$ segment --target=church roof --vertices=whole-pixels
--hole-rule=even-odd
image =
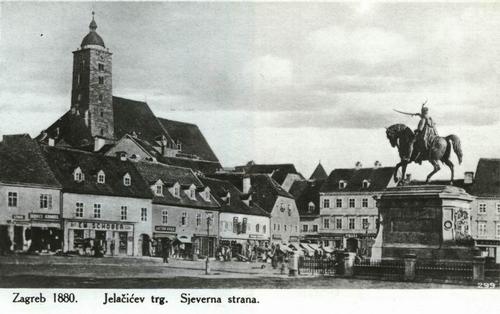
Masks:
[[[317,166],[311,175],[310,178],[310,180],[323,180],[329,177],[325,170],[321,164],[319,162]]]
[[[475,196],[484,197],[500,197],[500,159],[486,158],[480,158],[479,162],[478,162],[475,175],[470,193]]]
[[[320,180],[314,181],[305,181],[295,181],[292,185],[289,191],[295,198],[297,208],[301,217],[310,217],[319,216],[320,212],[320,194],[319,196],[320,189],[324,181]],[[314,210],[310,211],[309,208],[309,203],[314,203]]]

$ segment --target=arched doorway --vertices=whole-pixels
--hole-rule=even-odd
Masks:
[[[350,252],[357,252],[358,248],[358,240],[355,238],[348,238],[347,241],[347,250]]]
[[[142,242],[142,256],[150,256],[150,239],[149,235],[145,234],[141,234],[140,238]]]

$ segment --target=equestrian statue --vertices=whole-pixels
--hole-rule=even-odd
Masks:
[[[393,176],[395,181],[398,183],[397,172],[401,166],[402,170],[402,177],[398,184],[404,184],[407,165],[413,162],[420,164],[426,160],[430,162],[434,168],[432,172],[428,174],[426,181],[427,184],[431,177],[441,169],[439,162],[440,161],[447,165],[450,169],[451,173],[451,179],[450,184],[453,185],[454,173],[454,166],[450,159],[451,152],[452,148],[458,158],[459,164],[461,164],[463,156],[459,137],[453,134],[445,137],[440,137],[437,132],[435,124],[429,114],[429,108],[425,106],[427,101],[422,104],[421,113],[408,113],[396,110],[399,113],[421,117],[417,129],[414,131],[409,127],[403,124],[394,124],[386,129],[386,135],[392,147],[397,147],[401,161],[396,165]]]

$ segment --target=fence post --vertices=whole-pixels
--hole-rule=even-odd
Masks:
[[[485,277],[485,257],[479,256],[475,256],[473,259],[473,280],[476,281],[484,281]]]
[[[343,275],[347,277],[352,277],[354,274],[353,268],[356,254],[351,252],[347,252],[343,254],[343,261],[344,269]]]
[[[416,263],[417,259],[415,254],[406,254],[404,257],[404,281],[414,281],[416,276]]]

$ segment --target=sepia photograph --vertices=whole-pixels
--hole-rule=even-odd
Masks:
[[[179,303],[260,303],[252,289],[498,289],[500,276],[500,3],[394,2],[1,2],[0,7],[0,288],[8,290],[8,303],[44,302],[73,303],[80,297],[64,289],[105,289],[99,304],[144,302],[134,290],[116,294],[113,289],[247,289],[250,293],[202,300],[186,292],[177,297]],[[12,289],[62,289],[60,293],[29,296]],[[163,305],[166,300],[151,294],[146,301]]]

